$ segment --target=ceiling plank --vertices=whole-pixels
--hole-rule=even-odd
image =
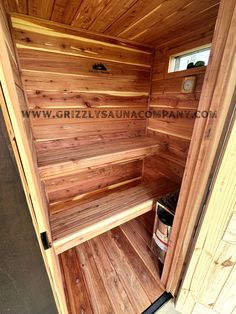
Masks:
[[[72,26],[88,30],[89,28],[97,17],[106,7],[109,4],[110,0],[83,0],[82,4],[81,4],[80,8],[71,24]]]
[[[116,36],[121,33],[125,30],[131,25],[132,25],[142,18],[142,17],[147,15],[150,12],[160,5],[163,2],[167,0],[154,0],[150,1],[142,0],[138,0],[134,5],[127,10],[127,12],[122,15],[119,19],[114,21],[112,25],[108,28],[106,29],[104,33],[109,35],[114,34],[114,36]]]
[[[196,16],[193,16],[187,21],[182,20],[181,22],[174,25],[170,25],[165,31],[163,30],[160,34],[158,31],[158,36],[154,31],[143,34],[136,39],[146,43],[149,42],[153,43],[154,45],[158,42],[160,43],[164,41],[176,38],[180,36],[182,36],[188,32],[189,36],[194,35],[194,33],[198,31],[199,27],[207,21],[207,25],[205,25],[205,26],[207,30],[208,25],[214,25],[216,20],[219,8],[219,5],[218,5],[211,8]]]
[[[108,4],[100,13],[89,28],[89,30],[98,32],[102,33],[116,20],[130,8],[137,0],[120,0],[118,1],[110,1]]]
[[[66,25],[70,25],[78,30],[102,34],[131,42],[146,43],[153,47],[168,42],[172,42],[177,45],[176,38],[187,38],[192,36],[191,32],[205,35],[206,33],[210,34],[214,26],[218,8],[212,8],[218,4],[221,0],[206,0],[202,1],[196,0],[154,0],[150,1],[142,0],[46,0],[3,0],[6,4],[8,11],[26,14]]]
[[[28,0],[28,15],[29,15],[45,19],[50,19],[52,12],[53,8],[54,0]]]
[[[196,40],[199,41],[197,46],[205,45],[207,43],[211,43],[212,41],[215,25],[215,19],[212,21],[208,21],[208,25],[206,26],[204,25],[196,30],[195,32],[191,31],[190,32],[188,31],[181,35],[177,37],[171,38],[165,38],[165,40],[158,40],[153,42],[153,46],[154,44],[158,49],[170,47],[174,49],[180,47],[182,47],[191,43]]]
[[[77,13],[78,9],[79,9],[81,4],[83,0],[55,0],[54,8],[52,14],[51,20],[57,22],[70,25],[72,23],[73,19]]]
[[[26,14],[28,13],[27,6],[27,0],[5,0],[4,3],[5,7],[8,12],[15,12],[19,13]]]
[[[192,21],[196,20],[204,22],[206,21],[205,17],[210,11],[210,15],[213,11],[213,16],[216,16],[218,11],[219,5],[219,0],[210,0],[204,1],[194,0],[191,4],[187,6],[182,9],[177,10],[170,18],[166,18],[161,21],[161,23],[155,23],[154,25],[147,29],[145,33],[141,33],[137,35],[134,39],[140,38],[140,40],[150,38],[150,40],[166,36],[165,34],[172,34],[172,32],[176,31],[180,32],[184,30],[178,28],[178,26],[183,25],[188,26],[186,25],[191,25]]]
[[[190,1],[188,0],[167,0],[163,2],[153,10],[133,24],[117,35],[119,36],[119,37],[132,39],[144,31],[146,32],[151,26],[159,22],[161,23],[164,18],[164,20],[168,17],[170,18],[172,14],[175,14],[176,10],[182,10],[185,6],[189,5]]]

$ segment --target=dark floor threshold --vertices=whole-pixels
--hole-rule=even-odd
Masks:
[[[144,314],[153,314],[159,309],[167,302],[172,298],[172,295],[170,293],[164,292],[156,301],[149,306],[146,310],[141,313]]]

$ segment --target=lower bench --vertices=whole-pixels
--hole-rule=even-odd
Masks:
[[[92,238],[149,211],[153,208],[153,201],[166,194],[174,191],[178,187],[177,184],[165,178],[160,178],[155,182],[144,184],[140,184],[134,187],[129,188],[125,190],[115,189],[105,193],[92,199],[69,201],[55,205],[50,207],[50,221],[53,241],[53,245],[57,254],[59,254]]]

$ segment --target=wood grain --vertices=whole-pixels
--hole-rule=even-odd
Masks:
[[[150,84],[150,71],[152,55],[152,50],[147,48],[142,49],[140,46],[102,36],[85,33],[53,22],[46,22],[39,19],[13,15],[12,20],[15,38],[19,54],[24,85],[27,92],[29,109],[51,109],[55,113],[57,108],[63,110],[75,108],[114,108],[119,107],[123,109],[139,108],[144,111],[147,107]],[[144,135],[145,129],[145,120],[128,121],[106,121],[102,123],[97,119],[82,121],[71,119],[31,119],[36,146],[38,151],[48,149],[72,147],[76,144],[82,145],[96,143],[106,143],[111,140],[130,138]],[[102,73],[92,71],[92,65],[98,63],[104,63],[108,71]]]
[[[202,67],[197,69],[193,69],[170,73],[168,73],[169,61],[171,56],[204,44],[208,43],[209,38],[198,37],[189,42],[180,44],[178,47],[172,46],[166,46],[163,48],[156,48],[155,53],[152,76],[152,85],[150,98],[149,109],[161,113],[165,112],[166,116],[148,118],[147,127],[147,134],[151,137],[157,137],[161,141],[167,145],[167,150],[155,156],[146,159],[144,165],[143,178],[145,182],[151,181],[158,178],[163,175],[168,177],[177,182],[181,182],[183,175],[189,147],[195,122],[194,111],[198,109],[198,106],[205,75],[206,67]],[[187,94],[181,93],[182,82],[183,78],[190,75],[195,75],[197,79],[196,87],[193,93]],[[177,118],[177,112],[183,114],[182,118]],[[190,9],[193,8],[194,0],[189,6]],[[188,9],[187,5],[182,14]]]
[[[53,244],[58,254],[91,238],[115,227],[152,209],[153,201],[156,198],[167,193],[175,190],[178,185],[164,178],[149,185],[140,185],[127,189],[115,189],[109,193],[102,193],[99,199],[97,195],[93,200],[76,200],[72,202],[59,203],[51,206],[51,219],[50,221],[54,240]]]
[[[235,47],[236,43],[235,38],[235,1],[222,1],[213,41],[212,55],[207,70],[205,79],[206,83],[203,88],[199,105],[199,110],[217,110],[221,119],[205,119],[197,120],[193,133],[194,139],[190,146],[189,158],[186,166],[185,173],[182,185],[185,187],[179,199],[177,210],[178,214],[175,219],[180,222],[180,227],[172,230],[170,241],[175,248],[174,252],[167,252],[165,267],[165,278],[162,279],[167,282],[167,287],[174,292],[177,288],[179,275],[182,271],[183,264],[187,254],[187,250],[192,239],[192,231],[198,222],[198,218],[202,208],[204,196],[210,185],[209,182],[213,175],[212,171],[215,167],[215,158],[220,155],[220,151],[222,147],[222,137],[224,136],[229,124],[229,116],[231,113],[232,107],[235,102]],[[219,235],[213,227],[215,235]],[[177,244],[174,239],[178,239]]]
[[[65,25],[72,25],[74,29],[87,31],[90,37],[93,31],[96,34],[110,35],[110,39],[118,38],[123,40],[128,38],[137,41],[141,44],[146,43],[154,47],[158,44],[163,43],[174,43],[178,45],[177,37],[182,37],[182,43],[197,35],[202,37],[208,35],[212,36],[217,15],[219,0],[206,0],[200,2],[196,0],[191,1],[185,0],[171,0],[166,1],[162,0],[156,0],[148,2],[141,0],[116,1],[114,0],[110,1],[106,0],[102,1],[96,0],[81,0],[77,1],[73,0],[45,0],[43,8],[37,0],[28,1],[26,0],[16,2],[16,1],[7,0],[6,3],[9,11],[27,14],[31,17],[36,16],[44,19],[46,24],[46,18],[55,28],[55,22],[63,23]],[[208,23],[204,23],[207,19]]]
[[[72,175],[49,179],[44,181],[45,190],[50,203],[61,200],[75,197],[76,196],[94,191],[98,191],[107,187],[114,184],[137,178],[141,179],[142,171],[142,161],[135,161],[130,163],[107,166],[106,168],[90,169],[86,171],[78,172],[73,173]]]
[[[157,273],[153,275],[152,270],[156,270],[155,261],[148,245],[142,246],[142,238],[139,242],[136,238],[141,233],[145,233],[145,225],[139,224],[136,230],[137,234],[136,237],[129,236],[123,230],[130,230],[133,220],[122,225],[122,229],[119,226],[112,231],[88,241],[60,255],[62,272],[64,277],[66,290],[71,291],[67,295],[67,299],[72,314],[77,313],[80,308],[78,300],[81,300],[85,314],[92,309],[93,313],[139,313],[146,309],[151,303],[151,299],[155,300],[163,293],[164,289],[161,285]],[[83,295],[88,296],[90,303],[87,308],[84,307],[85,303]],[[78,287],[83,285],[84,289],[77,299]],[[143,260],[139,253],[143,252],[143,256],[148,256],[151,258]],[[151,235],[149,235],[149,242],[151,242]],[[73,268],[73,273],[70,272]]]
[[[51,20],[57,22],[65,24],[71,24],[72,21],[75,16],[77,11],[80,7],[81,4],[83,0],[65,0],[67,1],[61,0],[55,0],[54,3],[53,12],[52,10]]]
[[[144,138],[139,138],[139,141],[125,140],[116,141],[116,145],[112,146],[109,144],[97,144],[90,147],[85,146],[63,150],[61,149],[57,151],[53,149],[53,153],[49,152],[42,152],[38,157],[38,164],[41,177],[44,178],[54,177],[88,168],[108,165],[112,163],[124,162],[143,158],[143,157],[154,154],[163,149],[161,144],[150,138],[142,137]]]

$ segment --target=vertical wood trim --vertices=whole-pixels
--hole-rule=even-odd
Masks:
[[[184,264],[192,238],[194,228],[197,222],[203,200],[211,173],[220,140],[230,107],[232,96],[234,92],[235,82],[236,77],[235,36],[235,2],[234,0],[222,0],[216,26],[212,47],[212,51],[209,64],[207,70],[199,106],[199,110],[217,110],[218,119],[197,119],[194,129],[180,195],[170,239],[170,249],[167,254],[163,272],[162,281],[166,286],[168,291],[175,295],[176,294]]]
[[[214,184],[206,206],[205,214],[193,252],[177,301],[177,309],[182,313],[192,313],[198,302],[207,306],[211,314],[213,309],[219,313],[231,313],[236,304],[235,297],[235,277],[236,249],[235,235],[236,233],[235,215],[236,205],[235,201],[236,195],[236,171],[235,167],[236,159],[236,141],[235,143],[236,132],[235,113],[233,119],[233,127],[229,137],[215,177]],[[227,282],[231,283],[227,289]],[[231,284],[232,289],[229,288]]]
[[[2,108],[4,116],[8,115],[12,128],[21,159],[26,179],[28,182],[29,190],[36,212],[37,219],[40,232],[46,231],[50,234],[49,222],[47,212],[47,206],[35,165],[32,158],[32,154],[30,144],[31,139],[28,138],[24,126],[17,92],[10,60],[9,58],[5,41],[5,35],[3,31],[2,24],[0,30],[0,41],[1,45],[0,56],[0,75],[5,101],[2,105]]]
[[[150,70],[149,87],[149,91],[147,105],[147,111],[149,111],[150,107],[151,100],[152,88],[153,69],[155,61],[155,53],[156,53],[155,49],[153,49],[152,54],[152,61]],[[145,161],[143,158],[142,163],[142,178],[144,177],[145,165]],[[147,136],[148,130],[148,120],[150,119],[146,119],[145,133]]]
[[[28,139],[21,114],[20,104],[14,79],[13,72],[6,45],[6,37],[10,34],[5,34],[2,24],[6,19],[3,15],[4,14],[2,2],[0,3],[1,9],[0,13],[1,17],[0,32],[0,42],[1,46],[0,53],[0,75],[2,91],[1,92],[1,106],[13,149],[23,186],[32,219],[36,234],[42,254],[53,292],[59,313],[67,314],[67,309],[59,266],[56,260],[57,258],[53,248],[44,251],[40,237],[41,232],[47,231],[50,240],[51,240],[51,236],[48,218],[47,205],[45,198],[39,179],[36,167],[32,158],[31,143],[32,137]]]
[[[12,147],[14,156],[19,172],[23,188],[25,193],[26,199],[31,216],[33,224],[45,265],[54,296],[59,313],[65,314],[67,313],[67,309],[63,286],[62,282],[61,273],[57,260],[57,256],[54,248],[51,248],[46,251],[43,248],[40,236],[40,231],[35,210],[34,209],[32,200],[28,184],[22,162],[18,147],[16,142],[14,133],[10,119],[8,115],[7,108],[4,104],[5,104],[5,100],[3,94],[2,89],[0,89],[0,105],[2,109],[3,113],[4,119],[9,137],[10,142]]]

